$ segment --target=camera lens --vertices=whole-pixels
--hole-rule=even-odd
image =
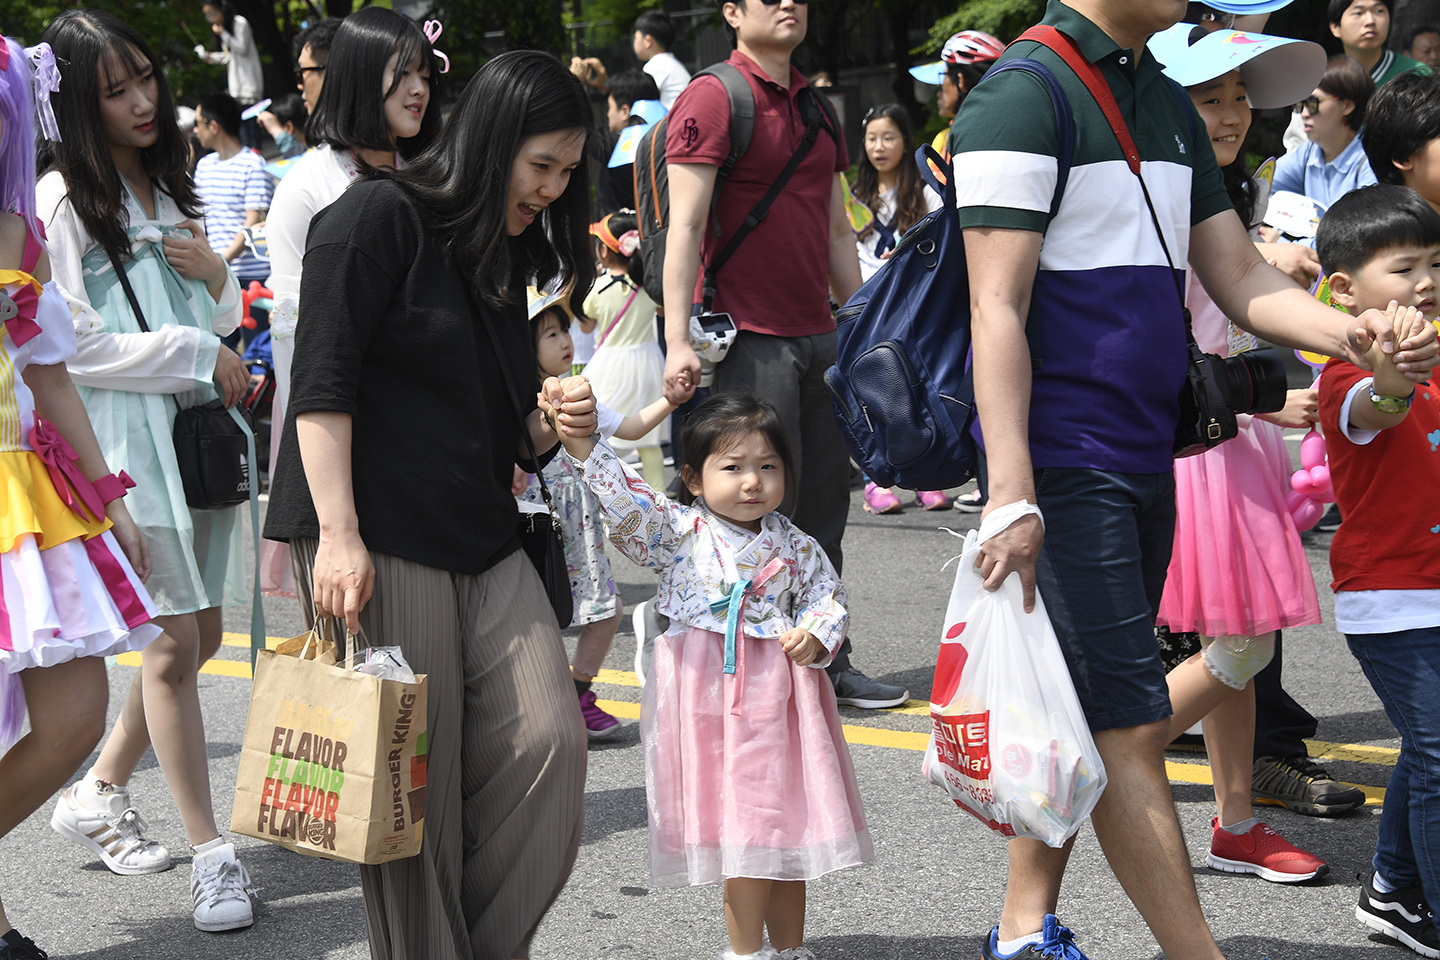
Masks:
[[[1288,384],[1287,375],[1279,355],[1274,349],[1265,348],[1246,352],[1222,360],[1218,365],[1218,383],[1228,403],[1237,414],[1276,413],[1285,406]]]

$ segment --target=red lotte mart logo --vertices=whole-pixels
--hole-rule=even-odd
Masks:
[[[987,782],[990,777],[989,711],[981,713],[946,716],[932,715],[937,756],[941,763],[974,780]]]

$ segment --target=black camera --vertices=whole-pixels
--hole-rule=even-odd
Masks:
[[[1287,376],[1279,353],[1273,348],[1249,350],[1228,358],[1202,352],[1192,339],[1189,344],[1190,361],[1186,382],[1180,393],[1180,414],[1174,445],[1174,457],[1179,458],[1193,456],[1236,436],[1238,432],[1237,415],[1275,412],[1284,408],[1287,391]]]
[[[1274,413],[1284,408],[1288,389],[1288,378],[1279,353],[1273,348],[1262,348],[1243,352],[1231,357],[1221,359],[1213,366],[1220,389],[1226,401],[1236,414]]]

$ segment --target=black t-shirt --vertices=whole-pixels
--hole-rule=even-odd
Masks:
[[[634,163],[609,168],[608,163],[620,136],[606,128],[591,138],[595,161],[599,168],[599,179],[594,210],[595,219],[599,220],[608,214],[623,209],[635,209]]]
[[[334,411],[351,415],[353,485],[360,534],[368,549],[457,573],[478,575],[516,550],[517,507],[509,488],[522,434],[485,323],[495,324],[517,391],[533,390],[523,409],[532,410],[536,366],[523,305],[501,311],[473,306],[461,274],[427,226],[422,209],[393,181],[358,182],[312,220],[305,255],[289,401],[264,535],[279,540],[320,535],[294,427],[298,414]]]

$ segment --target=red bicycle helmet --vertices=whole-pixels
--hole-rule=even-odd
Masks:
[[[910,74],[921,82],[937,86],[941,84],[948,64],[964,64],[985,67],[997,60],[1005,49],[1005,45],[992,35],[977,30],[965,30],[951,36],[943,46],[940,60],[910,68]]]
[[[941,59],[944,63],[988,64],[998,60],[1006,46],[995,37],[985,32],[973,30],[966,30],[955,34],[947,40],[942,50]]]

